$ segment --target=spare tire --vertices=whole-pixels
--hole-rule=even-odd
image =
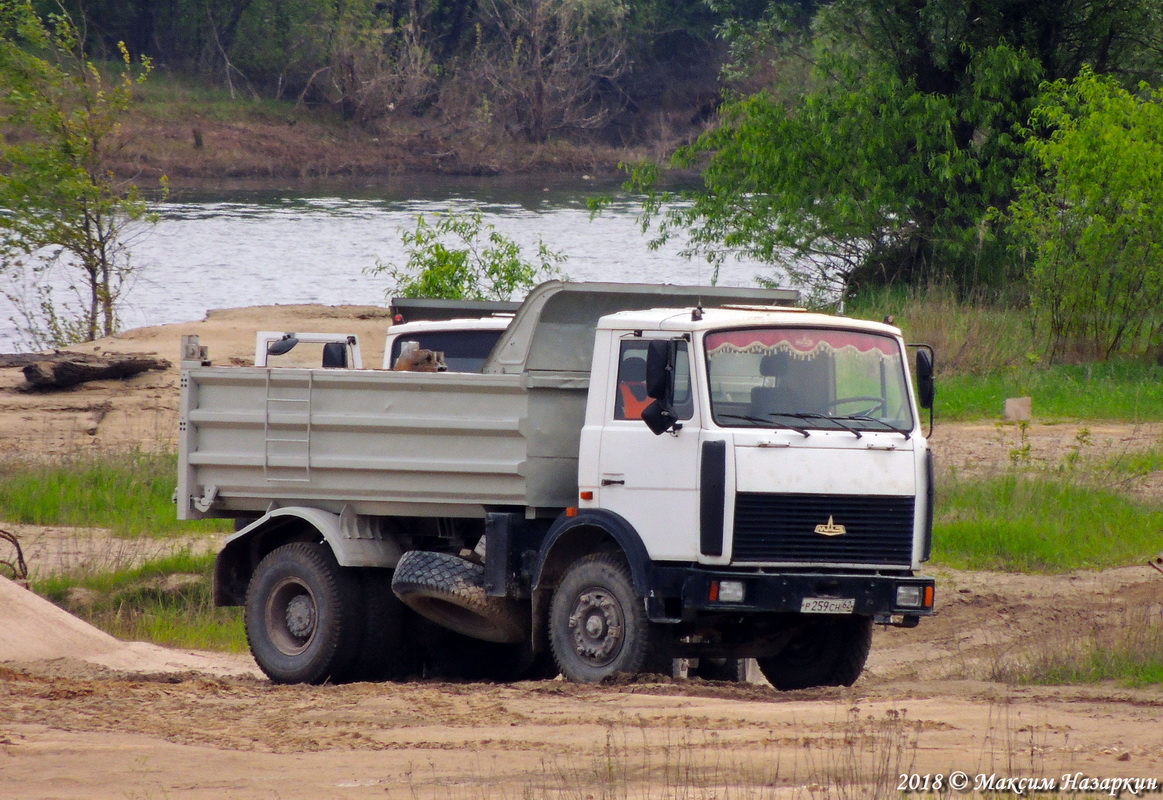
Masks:
[[[401,601],[421,615],[443,627],[472,638],[501,643],[517,643],[528,638],[530,627],[529,612],[523,605],[509,598],[489,596],[485,590],[484,566],[450,554],[427,551],[408,551],[402,557],[396,566],[391,589]]]

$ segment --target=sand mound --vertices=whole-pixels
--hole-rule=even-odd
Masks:
[[[0,661],[29,661],[67,657],[83,659],[102,656],[121,648],[123,644],[115,638],[71,615],[35,594],[4,578],[0,583],[0,632]]]
[[[27,663],[61,659],[78,660],[115,670],[147,673],[197,671],[215,675],[260,675],[250,657],[169,649],[144,643],[125,643],[105,633],[9,580],[0,578],[0,662]]]

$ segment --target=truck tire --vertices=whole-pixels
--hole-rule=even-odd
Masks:
[[[404,554],[397,565],[391,588],[401,601],[421,615],[444,627],[468,637],[495,643],[518,643],[528,638],[530,627],[528,613],[521,604],[509,598],[489,596],[484,588],[484,566],[450,554],[427,551],[409,551]]]
[[[871,647],[872,619],[865,616],[852,616],[817,620],[806,626],[775,656],[757,659],[760,670],[770,683],[779,690],[791,690],[825,686],[851,686],[861,675]]]
[[[357,654],[362,630],[359,603],[354,577],[339,566],[329,548],[320,544],[296,542],[279,547],[262,559],[250,580],[244,607],[245,628],[250,649],[261,669],[273,682],[318,684],[330,679],[340,680]]]
[[[602,553],[590,555],[578,560],[567,569],[553,596],[550,610],[549,635],[552,652],[562,673],[571,681],[588,683],[600,681],[619,673],[636,674],[645,670],[670,674],[672,660],[660,646],[661,637],[647,616],[643,600],[635,592],[628,567],[620,556]]]
[[[404,632],[404,616],[406,609],[391,589],[393,573],[389,569],[367,568],[355,571],[359,587],[359,603],[362,613],[362,632],[357,653],[351,665],[338,680],[347,681],[373,681],[400,680],[418,669],[417,646]]]

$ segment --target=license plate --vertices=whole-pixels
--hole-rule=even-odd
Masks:
[[[826,598],[803,598],[801,605],[801,613],[834,614],[850,614],[854,613],[855,600],[851,598],[844,599]]]

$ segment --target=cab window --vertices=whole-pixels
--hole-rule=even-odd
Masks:
[[[443,352],[448,370],[454,372],[480,372],[496,344],[505,331],[501,329],[492,330],[444,331],[431,331],[399,336],[393,342],[388,365],[394,365],[399,358],[404,341],[416,341],[421,349]]]
[[[653,400],[646,395],[646,363],[648,342],[641,339],[623,342],[620,348],[617,383],[615,389],[614,420],[641,420],[641,413]],[[690,419],[693,415],[693,399],[689,353],[687,342],[678,342],[675,373],[674,414],[676,419]]]

